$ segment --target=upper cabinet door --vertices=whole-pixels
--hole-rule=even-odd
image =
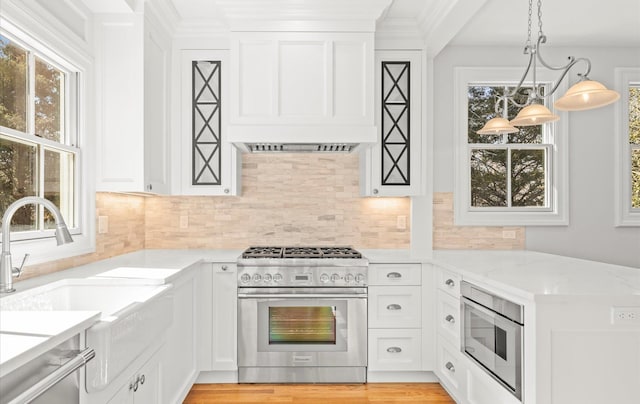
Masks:
[[[149,21],[147,17],[137,13],[127,14],[107,14],[96,16],[95,30],[96,52],[96,140],[97,144],[96,163],[96,191],[170,193],[169,171],[170,167],[168,148],[169,133],[167,107],[169,81],[170,37]]]
[[[240,160],[238,152],[227,140],[229,90],[228,83],[229,68],[228,61],[228,51],[220,50],[182,50],[180,65],[181,75],[180,152],[180,184],[180,193],[184,195],[237,195],[241,192],[240,181]]]
[[[373,33],[328,33],[238,32],[232,34],[231,59],[232,90],[231,97],[231,125],[255,125],[259,124],[292,125],[335,124],[371,125],[373,118]]]
[[[424,194],[423,175],[425,165],[423,149],[422,105],[422,59],[420,51],[375,51],[375,119],[378,136],[377,145],[362,152],[361,159],[361,194],[368,196],[411,196]]]

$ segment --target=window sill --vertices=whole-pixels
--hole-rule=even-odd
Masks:
[[[95,237],[90,237],[80,234],[78,235],[73,235],[74,242],[65,245],[57,246],[56,242],[54,237],[34,240],[14,241],[11,242],[11,253],[14,266],[18,266],[25,254],[30,254],[29,258],[25,264],[27,266],[49,262],[95,252]]]
[[[569,226],[569,219],[567,216],[557,212],[521,212],[523,211],[513,212],[504,211],[498,212],[489,212],[485,211],[479,212],[472,212],[455,208],[454,211],[454,224],[457,226]]]

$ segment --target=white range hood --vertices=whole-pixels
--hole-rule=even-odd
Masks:
[[[245,0],[217,0],[217,4],[226,18],[231,31],[230,96],[230,114],[228,140],[244,152],[351,152],[374,145],[378,140],[374,122],[374,34],[376,21],[390,4],[392,0],[271,0],[267,1]]]

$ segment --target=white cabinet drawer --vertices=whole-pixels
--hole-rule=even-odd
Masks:
[[[435,372],[441,382],[454,397],[460,397],[464,395],[466,369],[464,369],[465,363],[459,348],[450,344],[438,335],[437,350],[437,362]]]
[[[457,298],[459,298],[460,294],[460,283],[462,279],[460,275],[444,269],[438,267],[437,284],[438,288],[448,293]]]
[[[438,289],[437,294],[437,301],[436,322],[438,331],[455,346],[460,346],[460,301],[452,296]]]
[[[404,371],[421,370],[421,329],[369,329],[368,348],[369,370],[400,370]]]
[[[369,279],[369,285],[421,285],[421,264],[371,264],[368,271]]]
[[[421,286],[370,286],[368,291],[369,293],[369,328],[417,328],[421,327]]]

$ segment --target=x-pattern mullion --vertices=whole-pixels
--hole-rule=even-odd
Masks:
[[[405,104],[405,106],[397,118],[395,120],[393,115],[386,105],[384,105],[384,109],[393,123],[392,127],[389,130],[385,135],[383,140],[386,144],[388,138],[390,137],[394,129],[397,128],[401,136],[406,143],[408,140],[404,133],[398,124],[403,115],[408,111],[408,109]]]
[[[192,61],[192,142],[192,185],[220,185],[221,158],[220,153],[221,149],[220,118],[221,98],[219,93],[214,92],[212,85],[212,80],[217,80],[217,88],[220,89],[221,73],[221,61]],[[212,71],[205,75],[200,66],[206,63],[213,65]],[[207,89],[211,94],[214,100],[199,100]],[[212,134],[213,141],[201,141],[203,134],[207,131]],[[205,173],[210,173],[214,181],[200,182]],[[213,146],[210,153],[205,153],[202,146]],[[213,107],[209,114],[201,108],[206,106]],[[212,166],[212,161],[217,155],[217,167]],[[202,122],[196,122],[199,116]],[[203,82],[197,82],[199,77]]]
[[[384,104],[391,104],[387,100],[392,94],[394,89],[397,89],[401,95],[406,104],[407,100],[408,102],[408,97],[404,93],[400,87],[399,82],[402,78],[404,74],[408,69],[409,64],[405,64],[404,67],[399,74],[396,79],[387,66],[390,63],[385,63],[383,66],[388,76],[393,82],[389,92],[385,95],[384,100]]]
[[[385,143],[384,146],[385,151],[389,157],[392,161],[392,167],[388,171],[382,182],[386,183],[391,175],[396,168],[402,178],[404,183],[407,183],[408,181],[407,177],[399,166],[399,162],[400,160],[407,150],[406,143]],[[394,158],[391,152],[386,145],[391,145],[402,145],[404,146],[397,158]]]
[[[210,164],[211,161],[218,151],[219,147],[217,143],[201,143],[204,144],[214,144],[216,145],[213,150],[208,157],[205,157],[201,149],[196,146],[196,150],[202,159],[204,163],[203,167],[201,169],[195,179],[197,183],[207,168],[214,178],[216,183],[220,181]]]
[[[409,185],[409,153],[410,121],[409,117],[410,91],[410,62],[382,62],[382,67],[383,71],[382,78],[382,130],[383,134],[382,139],[382,185]],[[397,75],[394,75],[388,67],[392,65],[402,65],[403,67]],[[400,134],[402,141],[397,140],[392,142],[388,141],[395,130]],[[395,158],[389,146],[402,146],[401,150]],[[402,181],[388,182],[390,178],[397,171],[400,176]],[[389,100],[396,90],[402,100]],[[391,121],[390,129],[385,127],[385,120],[387,116]],[[391,106],[402,107],[399,112],[392,113]],[[390,88],[385,93],[385,84],[390,84]],[[406,85],[405,91],[402,90],[401,81]],[[391,160],[390,167],[385,166],[387,160]],[[406,122],[403,126],[401,121],[406,115]],[[405,162],[401,166],[400,162],[405,156]],[[406,171],[403,171],[403,166]]]
[[[196,110],[202,119],[204,123],[202,128],[195,137],[194,141],[198,142],[199,139],[207,128],[210,130],[216,140],[218,140],[218,135],[209,124],[214,115],[218,111],[219,105],[216,103],[214,108],[208,118],[205,118],[203,113],[199,107],[202,103],[196,105]]]
[[[215,74],[218,69],[219,65],[218,63],[214,63],[214,67],[209,76],[205,78],[204,74],[200,69],[196,61],[195,67],[198,73],[204,82],[203,86],[195,98],[197,103],[202,94],[207,87],[209,89],[215,100],[215,102],[220,102],[216,94],[210,86],[209,84],[211,79]]]

